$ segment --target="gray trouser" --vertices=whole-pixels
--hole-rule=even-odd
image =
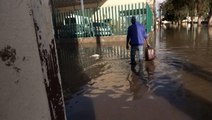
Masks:
[[[131,46],[131,54],[130,52],[131,59],[131,63],[135,63],[135,59],[136,51],[138,51],[138,57],[139,61],[142,61],[143,59],[143,45],[138,45],[140,46]]]

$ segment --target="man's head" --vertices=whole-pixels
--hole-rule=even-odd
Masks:
[[[134,15],[131,19],[131,23],[134,24],[136,21],[136,19]]]

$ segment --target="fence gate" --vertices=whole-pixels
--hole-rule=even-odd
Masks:
[[[153,14],[148,4],[146,3],[137,3],[135,4],[129,4],[114,6],[103,7],[97,8],[92,8],[81,10],[77,10],[63,11],[55,10],[54,13],[54,20],[55,26],[54,24],[56,38],[60,39],[61,38],[77,38],[86,37],[103,36],[122,35],[126,35],[127,29],[129,25],[131,25],[130,21],[132,16],[135,16],[139,22],[145,25],[146,27],[147,33],[151,31],[153,27]]]

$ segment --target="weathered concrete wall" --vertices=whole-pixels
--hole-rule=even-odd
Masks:
[[[1,67],[0,76],[0,95],[1,93],[0,102],[0,119],[4,120],[64,120],[65,119],[63,99],[61,92],[60,78],[56,52],[53,35],[53,28],[51,18],[51,8],[49,0],[1,0],[0,3],[0,37],[1,35],[0,43],[0,69]]]

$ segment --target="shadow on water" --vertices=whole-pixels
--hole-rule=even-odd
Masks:
[[[91,59],[91,56],[92,54],[97,55],[101,58],[101,44],[100,37],[96,37],[96,50],[92,51],[92,52],[89,50],[83,50],[78,53],[79,57],[77,58],[81,59],[76,61],[80,61],[82,62],[78,63],[78,66],[81,66],[81,71],[76,71],[77,66],[73,67],[74,75],[74,76],[78,75],[77,76],[75,79],[76,81],[80,81],[80,84],[82,81],[82,84],[73,85],[75,87],[81,88],[82,89],[77,89],[77,91],[73,91],[72,95],[72,99],[67,100],[66,105],[66,110],[67,120],[96,120],[95,112],[93,104],[93,102],[90,97],[87,97],[80,94],[83,94],[86,90],[87,89],[82,86],[86,85],[92,79],[94,79],[101,75],[100,73],[102,68],[106,65],[104,64],[98,65],[90,68],[89,66],[91,66],[97,62],[96,60]],[[86,56],[83,57],[82,52],[85,52]],[[90,83],[90,85],[94,84],[95,83]],[[78,51],[81,48],[77,48]],[[68,87],[72,87],[72,85],[68,85],[70,86]],[[87,64],[86,62],[87,60]]]
[[[165,66],[160,65],[156,67],[161,67],[161,70],[155,75],[155,79],[158,79],[154,83],[155,88],[158,87],[160,88],[153,92],[159,96],[161,96],[166,99],[174,106],[188,115],[194,120],[212,120],[212,105],[211,92],[209,87],[212,81],[212,76],[210,60],[211,56],[207,56],[211,51],[210,45],[208,45],[208,41],[210,41],[210,37],[207,38],[207,32],[204,31],[208,29],[203,28],[203,33],[198,28],[198,32],[194,31],[185,31],[185,29],[178,30],[171,28],[168,29],[163,31],[159,39],[161,43],[159,51],[161,56],[160,58],[161,64],[165,65],[168,68],[162,68]],[[186,81],[192,81],[192,88],[188,88],[184,85]],[[204,85],[197,84],[204,82]]]
[[[58,55],[60,68],[61,77],[62,81],[63,91],[65,102],[67,104],[65,104],[67,120],[84,120],[82,119],[91,120],[95,120],[95,111],[93,107],[93,103],[91,99],[87,97],[82,97],[80,98],[86,101],[86,102],[79,104],[83,106],[76,105],[81,101],[75,99],[74,104],[72,99],[73,99],[72,95],[78,96],[83,93],[83,89],[82,86],[86,84],[91,80],[90,78],[84,70],[80,62],[81,56],[80,58],[78,40],[76,39],[72,39],[71,41],[67,42],[61,42],[57,44]],[[85,107],[88,109],[84,110],[84,108]]]
[[[188,115],[194,120],[211,120],[212,116],[211,113],[212,109],[212,105],[210,101],[208,101],[200,96],[199,96],[195,93],[187,89],[182,89],[184,88],[179,89],[175,89],[168,87],[169,85],[172,86],[172,84],[167,84],[166,89],[168,89],[170,90],[166,90],[166,94],[165,91],[165,90],[160,89],[155,92],[156,95],[161,96],[167,99],[170,103],[170,104],[174,106]]]
[[[167,99],[170,103],[170,104],[174,106],[188,115],[194,120],[211,120],[212,116],[211,113],[212,109],[212,103],[203,98],[199,96],[195,93],[187,89],[182,89],[184,88],[178,89],[174,89],[169,87],[169,86],[173,86],[173,84],[167,84],[166,89],[166,90],[160,89],[155,92],[156,95],[161,96]],[[168,88],[170,90],[167,90]]]
[[[69,97],[72,94],[79,90],[81,86],[87,83],[90,79],[84,72],[79,62],[79,46],[77,40],[78,39],[72,39],[72,41],[70,42],[62,42],[58,43],[57,48],[58,52],[60,69],[62,82],[63,90],[65,99]]]
[[[174,67],[179,70],[183,70],[189,73],[190,74],[191,74],[204,80],[206,80],[210,82],[212,82],[212,72],[207,71],[205,70],[200,66],[187,62],[180,61],[179,59],[176,59],[172,57],[167,57],[165,61],[166,61],[167,64]]]
[[[176,75],[177,80],[167,82],[166,84],[163,84],[161,88],[156,90],[155,93],[156,95],[161,96],[165,98],[173,105],[177,108],[186,113],[194,120],[211,120],[212,118],[212,104],[210,98],[209,100],[189,89],[185,88],[183,84],[178,81],[181,78],[177,78],[177,76]],[[201,68],[193,64],[189,63],[185,63],[178,61],[180,60],[175,59],[171,58],[173,59],[166,60],[167,62],[165,63],[177,69],[177,71],[184,71],[188,74],[191,74],[201,79],[201,80],[205,80],[211,82],[212,78],[212,73],[201,69]],[[159,79],[168,79],[172,80],[174,78],[169,78],[169,76],[163,75],[165,76],[160,76]],[[156,83],[155,86],[160,86],[160,84]],[[205,90],[210,90],[206,88]],[[206,91],[204,92],[208,93],[208,91]],[[207,94],[202,93],[202,94],[207,95]],[[197,82],[195,81],[194,81],[192,82]],[[211,97],[209,96],[208,96],[209,98]]]
[[[82,94],[86,91],[84,87],[85,86],[92,80],[90,79],[94,79],[101,75],[101,69],[107,64],[99,64],[92,67],[89,66],[91,66],[98,62],[102,57],[101,39],[99,35],[96,38],[96,47],[93,48],[79,47],[78,39],[69,39],[69,41],[64,41],[58,42],[57,46],[59,62],[61,75],[63,89],[63,93],[64,95],[67,119],[70,120],[95,120],[95,111],[93,105],[93,101],[88,97],[82,96]],[[92,55],[96,55],[100,56],[98,58],[92,57]]]
[[[95,112],[93,104],[93,100],[92,102],[91,98],[83,96],[79,96],[75,98],[70,100],[66,103],[66,112],[67,120],[93,120],[97,119],[95,117]]]

